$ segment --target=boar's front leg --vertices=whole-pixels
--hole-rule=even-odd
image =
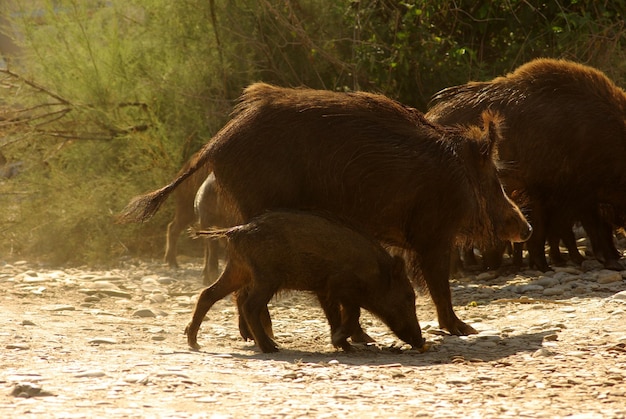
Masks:
[[[340,329],[342,324],[343,309],[340,305],[338,300],[328,295],[318,293],[317,295],[321,306],[326,316],[330,326],[332,342],[335,347],[340,347],[346,352],[354,350],[352,346],[347,340],[348,336],[342,337],[334,338]]]

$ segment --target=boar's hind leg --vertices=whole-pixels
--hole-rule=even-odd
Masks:
[[[267,285],[263,285],[263,279],[258,277],[253,280],[254,284],[249,288],[247,298],[243,302],[242,309],[242,313],[252,335],[258,347],[265,353],[274,352],[278,352],[278,346],[270,336],[266,332],[264,328],[262,318],[263,312],[267,310],[267,305],[277,290],[272,287]]]
[[[453,309],[449,282],[450,268],[450,247],[443,251],[432,246],[427,252],[422,252],[421,266],[421,270],[431,296],[436,307],[440,327],[446,329],[453,335],[464,335],[475,334],[478,332],[474,328],[460,320],[455,313]]]
[[[342,324],[342,310],[341,312],[339,301],[329,296],[318,293],[318,299],[330,325],[331,333],[331,341],[335,347],[340,347],[345,351],[349,351],[353,350],[352,345],[346,340],[349,335],[339,336],[335,337]]]
[[[214,239],[205,239],[204,248],[204,256],[203,279],[203,285],[210,285],[214,279],[218,277],[219,271],[219,259],[218,257],[220,249],[220,244],[218,240]]]
[[[244,341],[254,340],[254,338],[243,315],[243,304],[248,296],[248,288],[244,287],[236,293],[236,303],[239,315],[239,328],[240,334]],[[261,322],[266,333],[270,338],[274,339],[274,337],[271,319],[267,305],[261,313]]]
[[[181,232],[184,228],[178,218],[174,218],[167,226],[166,241],[166,248],[165,252],[164,261],[172,268],[178,268],[177,257],[177,244],[179,236]]]
[[[238,289],[249,280],[246,274],[229,264],[215,283],[211,286],[203,290],[200,295],[197,302],[193,313],[191,322],[186,327],[185,332],[188,344],[191,348],[198,349],[197,336],[200,326],[205,316],[214,303],[220,300]]]

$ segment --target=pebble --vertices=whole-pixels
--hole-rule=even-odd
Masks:
[[[53,396],[54,394],[47,391],[43,391],[41,386],[37,384],[31,383],[19,383],[14,386],[10,394],[15,397],[22,398],[40,397],[49,396]]]
[[[622,276],[620,272],[608,270],[601,270],[601,271],[597,273],[597,282],[600,284],[606,284],[620,281],[622,280]]]
[[[150,317],[156,317],[156,314],[151,310],[146,308],[144,309],[139,309],[135,311],[134,311],[132,315],[136,317],[141,317],[145,318]]]
[[[67,305],[60,304],[56,305],[46,306],[42,307],[43,310],[54,312],[65,311],[74,311],[75,307],[71,305]]]
[[[518,287],[518,289],[517,293],[521,293],[523,294],[532,292],[537,291],[543,291],[544,287],[540,285],[532,284],[522,286]]]
[[[162,303],[166,301],[168,299],[167,298],[164,294],[158,293],[160,294],[152,294],[147,297],[148,301],[152,303]]]
[[[626,291],[622,291],[613,295],[611,298],[615,300],[626,302]]]
[[[565,291],[564,287],[560,286],[556,286],[551,288],[547,288],[543,290],[542,294],[546,296],[555,296],[562,295]]]
[[[556,354],[552,351],[546,348],[540,348],[532,354],[532,357],[551,357],[555,355]]]
[[[116,344],[118,340],[111,338],[101,337],[97,337],[88,340],[88,343],[97,345],[98,344]]]
[[[114,398],[122,398],[139,409],[159,405],[158,399],[133,399],[139,391],[150,390],[164,398],[173,395],[202,403],[220,403],[238,395],[243,398],[256,393],[261,381],[255,375],[259,369],[275,378],[275,388],[284,388],[285,398],[298,385],[320,395],[322,403],[309,407],[310,411],[293,410],[291,414],[325,417],[315,410],[326,402],[318,386],[331,385],[339,390],[331,397],[343,402],[364,397],[380,398],[384,402],[401,391],[400,381],[414,380],[413,389],[425,388],[415,406],[429,406],[443,418],[446,407],[467,402],[467,413],[477,413],[475,392],[494,393],[488,402],[534,390],[538,397],[537,403],[547,403],[549,392],[556,407],[568,399],[560,399],[559,393],[568,387],[595,388],[597,397],[624,397],[623,357],[626,350],[626,336],[620,328],[609,328],[606,323],[615,324],[626,317],[626,292],[616,288],[607,299],[607,287],[599,284],[619,284],[626,271],[619,273],[602,269],[590,272],[568,267],[546,273],[530,271],[489,282],[497,275],[490,272],[476,277],[454,290],[465,299],[459,316],[478,328],[480,334],[466,337],[427,335],[431,350],[425,355],[409,351],[393,353],[398,358],[389,358],[390,351],[385,349],[363,356],[360,348],[353,354],[335,353],[329,344],[328,352],[312,353],[299,342],[310,338],[312,327],[317,327],[328,342],[327,324],[320,311],[320,319],[301,318],[296,329],[292,324],[307,307],[272,302],[277,335],[284,350],[275,355],[260,354],[252,343],[242,344],[236,328],[237,309],[231,305],[214,309],[227,321],[218,324],[221,329],[213,329],[214,322],[205,322],[202,333],[207,341],[218,334],[236,335],[231,348],[220,348],[230,353],[196,352],[187,352],[183,330],[202,284],[198,275],[197,283],[164,276],[165,269],[139,263],[132,272],[122,274],[116,270],[82,274],[58,271],[39,271],[10,268],[0,282],[21,298],[46,302],[71,302],[62,294],[81,292],[80,301],[88,304],[88,309],[74,304],[30,305],[0,332],[7,357],[31,357],[38,362],[53,363],[54,357],[43,358],[44,350],[52,346],[63,357],[71,356],[69,340],[75,336],[61,328],[75,316],[94,320],[89,327],[81,329],[77,344],[82,345],[89,336],[102,335],[87,340],[86,356],[53,373],[36,367],[40,377],[25,376],[15,368],[1,376],[8,393],[19,386],[14,397],[38,397],[46,394],[37,383],[26,386],[29,382],[50,382],[63,389],[63,399],[75,401],[71,392],[98,391],[105,397],[88,401],[90,407],[108,406]],[[122,368],[108,365],[89,356],[105,357],[127,351],[127,344],[143,340],[162,351],[155,357],[134,358]],[[509,410],[483,410],[484,417],[540,416],[541,409],[516,407],[512,404]],[[387,328],[376,327],[364,316],[362,325],[381,343],[393,337]],[[245,365],[250,387],[238,387],[235,364]],[[218,374],[218,385],[203,387],[200,370]],[[265,395],[264,402],[250,397],[251,411],[263,412],[272,397]],[[422,374],[422,365],[440,369],[443,362],[446,371],[437,378]],[[611,361],[615,371],[594,369],[596,358]],[[52,340],[38,339],[48,325],[60,329]],[[592,313],[586,294],[595,292],[594,296],[602,305]],[[424,333],[438,327],[434,315],[422,323]],[[574,327],[572,318],[589,318],[588,330]],[[62,388],[54,373],[65,375],[75,383]],[[30,404],[31,414],[45,416],[44,406]],[[169,359],[180,365],[180,371],[168,371]],[[574,371],[586,371],[590,376],[575,375],[568,364],[577,363]],[[390,402],[389,417],[402,417]],[[554,304],[555,298],[543,297],[564,295],[563,305]],[[455,399],[447,402],[441,397],[445,392]],[[159,317],[169,314],[159,309],[167,310],[175,321]],[[43,320],[52,318],[64,320],[55,324]],[[11,400],[16,405],[37,401]],[[362,416],[364,411],[357,408],[352,414]],[[53,404],[61,406],[61,397],[56,397]],[[480,302],[474,306],[467,305],[467,300]],[[140,317],[160,319],[141,322]],[[490,305],[496,299],[511,300]],[[563,294],[578,291],[577,297]],[[127,417],[137,415],[130,409]],[[527,364],[520,367],[520,358]]]
[[[545,276],[541,276],[536,280],[531,283],[532,284],[539,285],[547,288],[552,287],[559,284],[560,283],[559,279],[555,277]]]
[[[22,343],[14,343],[6,345],[6,349],[14,349],[25,350],[30,349],[30,345]]]
[[[75,374],[74,377],[81,378],[97,378],[106,376],[106,375],[103,371],[99,370],[87,370],[89,371],[85,371]]]
[[[107,289],[103,290],[100,290],[99,292],[106,295],[114,297],[124,298],[127,299],[131,299],[132,295],[129,293],[124,291],[111,289]]]

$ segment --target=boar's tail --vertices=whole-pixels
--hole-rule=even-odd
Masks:
[[[195,227],[190,227],[188,230],[190,237],[194,239],[201,238],[215,239],[220,238],[228,237],[229,232],[231,232],[233,228],[211,228],[204,230],[200,230]]]
[[[121,224],[133,222],[143,222],[153,217],[163,202],[169,195],[174,188],[179,185],[176,183],[172,183],[158,190],[133,198],[116,218],[116,223]]]
[[[133,222],[145,222],[154,216],[162,204],[172,192],[175,189],[185,180],[206,164],[208,164],[208,155],[207,150],[211,142],[209,142],[195,154],[179,172],[177,178],[169,184],[155,191],[138,196],[132,199],[116,218],[116,223],[121,224]]]

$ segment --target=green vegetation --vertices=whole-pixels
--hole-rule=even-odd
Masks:
[[[125,254],[161,257],[165,228],[172,211],[168,206],[146,225],[113,225],[113,217],[132,196],[161,186],[173,176],[187,158],[222,126],[243,86],[260,80],[285,86],[305,86],[336,90],[364,90],[381,92],[425,111],[429,97],[441,88],[471,80],[486,80],[508,72],[532,58],[543,56],[568,58],[599,67],[622,86],[626,85],[626,0],[557,2],[499,1],[414,1],[228,0],[30,0],[3,2],[0,6],[0,32],[14,39],[12,48],[0,46],[5,62],[0,59],[0,152],[10,161],[24,161],[22,174],[0,182],[0,256],[11,258],[26,258],[59,263],[103,263]]]

